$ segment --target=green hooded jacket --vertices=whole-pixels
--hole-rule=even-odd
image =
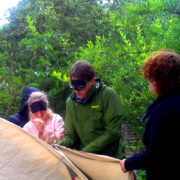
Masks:
[[[96,80],[96,81],[89,93],[88,97],[84,102],[79,102],[76,98],[76,94],[73,92],[67,100],[66,103],[65,131],[65,136],[63,140],[57,143],[63,145],[67,147],[72,148],[83,151],[107,155],[120,158],[124,156],[123,149],[121,134],[122,118],[122,106],[120,102],[120,98],[114,90],[102,84],[100,80]]]

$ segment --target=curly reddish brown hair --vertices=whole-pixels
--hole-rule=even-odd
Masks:
[[[141,71],[145,78],[149,81],[151,81],[155,83],[156,88],[158,95],[167,95],[165,94],[180,92],[180,55],[177,54],[177,53],[167,50],[161,50],[147,59],[143,65]]]

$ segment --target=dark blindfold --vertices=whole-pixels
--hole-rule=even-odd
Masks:
[[[85,88],[86,86],[86,82],[82,80],[71,80],[71,85],[74,90],[81,90]]]
[[[37,101],[33,103],[32,103],[30,107],[33,114],[34,113],[35,113],[39,111],[43,111],[47,110],[47,104],[43,101]]]

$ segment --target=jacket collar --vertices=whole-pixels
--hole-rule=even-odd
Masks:
[[[87,97],[83,101],[79,99],[78,99],[74,91],[72,93],[70,96],[71,97],[73,101],[75,101],[80,104],[86,104],[91,98],[92,100],[92,98],[96,93],[100,91],[100,90],[103,86],[103,85],[100,79],[96,79],[94,84],[90,90]]]

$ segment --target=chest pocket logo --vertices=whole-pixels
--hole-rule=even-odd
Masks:
[[[94,109],[101,107],[99,106],[101,105],[95,105],[93,106],[92,104],[91,108]]]

